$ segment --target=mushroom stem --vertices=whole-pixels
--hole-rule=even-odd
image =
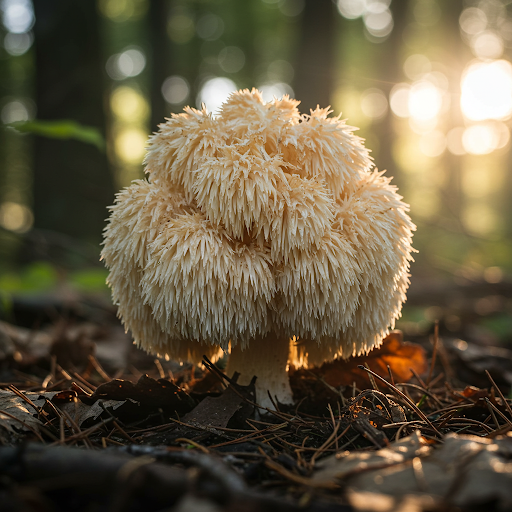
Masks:
[[[275,400],[283,404],[293,403],[292,395],[287,370],[289,354],[289,338],[281,337],[271,333],[257,340],[257,344],[253,342],[243,350],[237,345],[232,347],[226,371],[227,375],[231,376],[235,371],[240,373],[238,383],[242,385],[249,384],[253,376],[257,376],[256,385],[256,402],[263,407],[274,409],[268,394]]]

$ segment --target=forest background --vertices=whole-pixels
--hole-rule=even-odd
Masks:
[[[386,171],[411,207],[411,215],[418,228],[413,244],[418,251],[412,269],[412,299],[399,326],[410,335],[428,331],[439,318],[445,329],[458,333],[462,322],[455,294],[447,301],[428,301],[428,290],[506,283],[512,272],[512,185],[510,139],[512,104],[512,2],[505,0],[165,0],[0,0],[0,282],[1,316],[10,321],[13,297],[47,295],[70,297],[81,294],[109,296],[105,286],[106,271],[99,261],[102,228],[116,190],[143,176],[142,161],[148,136],[172,112],[180,112],[186,104],[199,108],[202,102],[214,113],[230,93],[240,88],[259,87],[267,101],[287,93],[301,101],[301,111],[327,106],[359,129],[379,168]],[[512,300],[492,290],[471,304],[479,320],[479,335],[493,342],[512,342]]]

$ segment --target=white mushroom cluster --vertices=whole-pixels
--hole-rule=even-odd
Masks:
[[[105,233],[102,257],[110,271],[108,282],[122,322],[143,349],[176,359],[199,362],[204,354],[215,360],[224,351],[231,351],[229,371],[238,370],[245,381],[256,375],[258,400],[269,406],[267,391],[284,403],[292,400],[286,373],[287,364],[317,364],[327,359],[360,355],[379,345],[399,316],[408,283],[413,225],[407,213],[408,208],[384,174],[376,171],[363,142],[343,120],[318,107],[308,115],[299,113],[298,102],[287,97],[266,104],[257,90],[235,92],[223,106],[218,117],[189,107],[165,122],[151,138],[145,163],[149,181],[138,180],[118,194]]]

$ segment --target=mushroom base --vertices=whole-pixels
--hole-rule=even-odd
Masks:
[[[253,376],[257,376],[256,385],[256,401],[260,406],[275,409],[269,397],[269,392],[273,399],[283,404],[293,403],[292,392],[290,387],[287,369],[289,354],[289,338],[279,337],[274,334],[270,334],[251,342],[251,346],[242,350],[238,345],[232,347],[226,371],[227,376],[231,376],[235,371],[241,374],[237,383],[244,385],[249,384]]]

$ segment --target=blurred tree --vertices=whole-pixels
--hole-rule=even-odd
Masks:
[[[104,131],[105,119],[103,108],[103,92],[104,72],[101,58],[96,3],[89,0],[48,0],[43,2],[34,2],[36,21],[34,29],[36,54],[36,66],[35,97],[37,108],[37,118],[43,120],[69,119]],[[114,187],[106,156],[95,147],[76,140],[62,141],[39,137],[34,138],[34,205],[35,227],[53,230],[99,243],[106,214],[106,206],[113,202]]]
[[[464,0],[454,0],[441,4],[443,8],[442,25],[442,35],[446,48],[452,49],[444,55],[449,82],[458,85],[465,63],[471,59],[471,53],[460,36],[459,18],[464,7]],[[446,163],[449,170],[447,184],[443,196],[444,211],[439,212],[451,219],[451,227],[460,230],[460,221],[463,198],[461,188],[461,158],[454,155],[448,151],[446,155]],[[460,108],[459,102],[455,101],[451,105],[450,118],[451,128],[464,125],[464,120]],[[456,221],[454,225],[454,215]]]
[[[299,41],[295,58],[295,74],[293,86],[295,97],[301,101],[300,108],[302,112],[307,113],[318,105],[324,107],[331,105],[334,82],[334,75],[335,29],[338,16],[335,3],[330,0],[306,0],[301,23]]]
[[[169,110],[162,93],[162,85],[167,77],[173,73],[174,68],[173,47],[167,33],[167,26],[169,17],[170,3],[168,0],[152,0],[150,4],[149,15],[151,54],[151,91],[150,95],[151,109],[150,131],[153,132],[158,129],[158,125],[164,121],[164,117],[170,116]]]
[[[388,39],[379,48],[382,57],[379,61],[378,77],[388,98],[393,85],[403,81],[404,43],[403,35],[408,22],[411,0],[393,0],[390,6],[393,17],[393,29]],[[394,115],[389,107],[386,115],[375,128],[378,134],[379,146],[375,162],[379,169],[388,171],[387,175],[395,177],[393,183],[401,188],[400,177],[393,155],[393,145],[395,137],[394,130]]]

